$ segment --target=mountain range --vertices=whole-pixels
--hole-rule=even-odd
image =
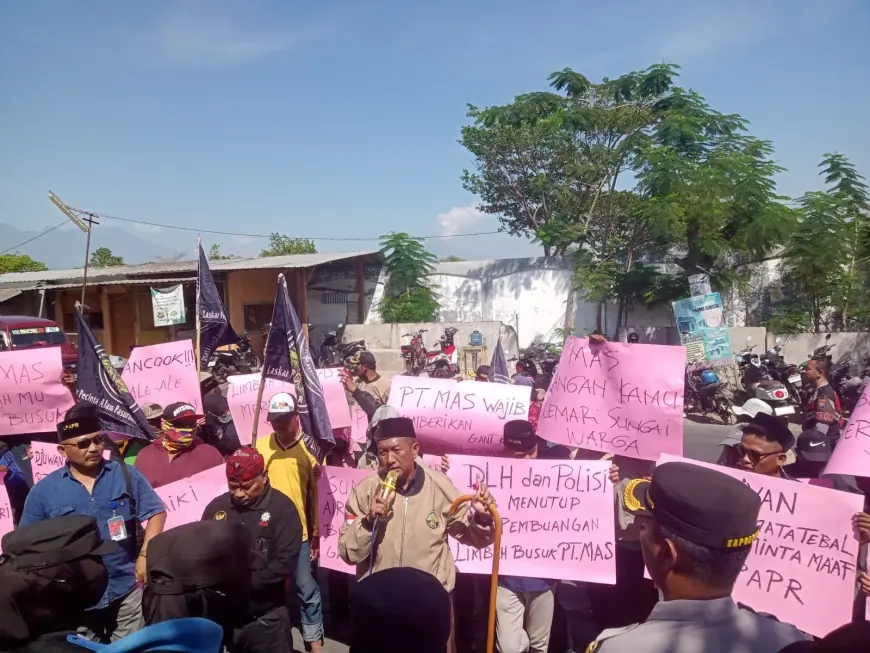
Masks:
[[[25,242],[37,236],[45,230],[28,231],[0,222],[0,252],[13,247],[12,251],[26,254],[35,260],[40,261],[51,269],[65,269],[82,268],[84,260],[86,235],[71,224],[54,230],[29,242]],[[93,227],[91,242],[91,252],[100,247],[105,247],[111,250],[114,255],[119,256],[128,264],[143,263],[160,259],[174,260],[179,254],[179,250],[173,247],[168,247],[125,230],[100,224]],[[193,259],[195,255],[193,244],[180,258],[185,259]],[[177,245],[177,240],[173,240],[173,246]],[[18,243],[26,243],[15,247]]]

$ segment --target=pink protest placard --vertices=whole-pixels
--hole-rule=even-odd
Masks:
[[[660,454],[682,455],[683,449],[683,399],[686,356],[684,347],[616,343],[590,344],[588,340],[570,336],[565,344],[558,368],[543,403],[537,433],[542,438],[560,444],[647,460],[657,460]]]
[[[227,399],[241,444],[250,444],[252,435],[254,410],[262,374],[254,373],[228,377]],[[350,410],[345,392],[337,372],[331,369],[318,369],[317,373],[323,389],[330,424],[333,429],[353,427]],[[275,394],[286,392],[296,397],[296,387],[291,383],[266,378],[258,424],[258,437],[270,434],[272,430],[266,419],[269,401]]]
[[[851,620],[859,544],[851,524],[852,516],[863,509],[863,496],[789,480],[770,477],[686,459],[664,455],[657,464],[679,460],[707,467],[739,479],[760,495],[762,504],[759,520],[760,533],[734,588],[733,598],[759,612],[769,613],[815,636],[821,637]]]
[[[319,368],[316,372],[322,388],[331,427],[335,429],[352,427],[353,422],[348,404],[347,394],[340,377],[338,368]]]
[[[841,435],[825,468],[824,474],[839,474],[866,477],[870,477],[870,384],[867,384],[853,411],[847,424]]]
[[[351,440],[357,444],[362,448],[365,447],[367,440],[367,431],[369,422],[368,417],[364,411],[355,403],[350,407],[351,421]]]
[[[226,397],[241,445],[249,445],[252,440],[255,408],[261,380],[261,375],[257,373],[227,377],[228,384]],[[261,402],[261,408],[258,419],[257,438],[267,436],[273,432],[267,421],[269,399],[276,394],[284,392],[296,396],[295,386],[287,382],[270,379],[266,379]]]
[[[33,480],[35,484],[56,470],[64,466],[67,460],[65,456],[58,451],[58,445],[55,444],[33,441],[30,446],[30,456]]]
[[[0,482],[0,541],[5,534],[14,530],[13,515],[6,488],[1,479]],[[2,546],[0,546],[0,553],[2,553]]]
[[[155,404],[165,407],[175,402],[187,402],[193,405],[199,413],[202,409],[202,403],[200,385],[192,343],[189,339],[134,348],[121,375],[131,394],[140,406]]]
[[[463,495],[473,493],[477,479],[484,479],[496,501],[503,525],[500,567],[500,574],[549,579],[560,579],[615,584],[615,520],[613,487],[608,478],[609,461],[563,461],[512,459],[486,459],[470,456],[450,456],[450,470],[446,473]],[[480,551],[461,544],[451,538],[449,544],[460,572],[492,575],[492,546]]]
[[[24,350],[0,352],[0,436],[55,431],[57,424],[74,404],[71,394],[61,381],[63,373],[61,350],[57,347],[44,347]]]
[[[503,453],[502,442],[504,424],[510,421],[527,419],[531,400],[530,387],[471,381],[458,382],[450,379],[423,378],[397,375],[393,377],[388,404],[397,409],[400,415],[413,419],[417,437],[426,453],[441,455],[445,453],[484,455]]]
[[[354,487],[366,477],[372,475],[372,471],[329,466],[324,466],[318,481],[318,508],[320,519],[320,540],[321,552],[320,563],[326,568],[351,574],[355,574],[355,566],[344,563],[339,557],[338,552],[339,535],[345,520],[345,507],[349,496]]]
[[[228,491],[225,465],[220,465],[185,479],[155,489],[156,493],[165,504],[167,516],[164,530],[188,523],[201,520],[205,508],[212,500]]]

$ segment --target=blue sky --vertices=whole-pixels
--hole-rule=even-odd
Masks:
[[[463,191],[459,176],[472,160],[457,142],[468,102],[482,106],[508,102],[517,94],[545,87],[548,73],[568,66],[596,80],[666,60],[682,65],[681,85],[698,89],[716,109],[748,117],[754,135],[774,141],[777,159],[789,170],[780,177],[780,191],[793,196],[820,186],[816,166],[825,151],[843,151],[870,177],[870,2],[856,0],[593,2],[530,1],[414,3],[396,1],[305,3],[285,1],[151,0],[147,2],[24,0],[0,4],[0,221],[30,229],[48,228],[63,218],[45,198],[50,188],[73,206],[129,218],[249,233],[280,231],[294,236],[373,237],[394,229],[424,235],[493,230],[495,219],[475,212],[475,198]],[[519,239],[502,236],[429,241],[434,252],[473,258],[520,255],[541,251]],[[136,234],[184,249],[190,234],[136,227]],[[243,238],[219,238],[225,252],[256,253],[262,243]],[[320,251],[364,249],[376,243],[317,241]]]

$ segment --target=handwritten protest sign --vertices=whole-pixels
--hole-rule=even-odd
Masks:
[[[613,491],[607,476],[609,463],[602,461],[557,461],[500,459],[492,460],[463,456],[451,456],[449,476],[462,493],[472,493],[471,485],[480,477],[485,477],[498,504],[503,524],[501,569],[504,574],[545,578],[580,580],[613,584],[615,580]],[[353,488],[373,472],[326,466],[318,482],[318,508],[320,512],[322,563],[327,568],[353,573],[354,569],[338,559],[338,536],[343,525],[347,499]],[[492,547],[479,551],[460,544],[451,538],[450,547],[459,570],[466,573],[492,574]]]
[[[503,453],[502,442],[504,424],[510,421],[527,419],[530,405],[530,387],[471,381],[459,382],[447,379],[423,378],[397,375],[393,377],[388,404],[397,409],[401,415],[413,419],[417,436],[426,452],[432,454],[452,453],[481,455]]]
[[[537,434],[546,440],[564,445],[655,461],[662,453],[681,455],[683,450],[683,398],[686,351],[681,347],[614,343],[590,344],[588,340],[572,337],[565,344],[558,368],[545,398],[540,415]]]
[[[7,491],[1,479],[0,480],[0,541],[2,537],[14,529],[13,515]],[[0,553],[2,553],[2,547],[0,547]]]
[[[858,542],[851,525],[852,516],[863,509],[863,497],[859,495],[689,460],[683,461],[711,468],[739,479],[759,494],[762,504],[759,520],[760,533],[734,588],[733,598],[757,611],[769,613],[813,635],[821,637],[851,619],[855,583]],[[659,460],[659,464],[683,459],[665,455]]]
[[[317,480],[318,509],[320,518],[320,538],[321,552],[320,563],[326,568],[351,574],[355,574],[355,566],[344,563],[339,557],[338,552],[339,535],[345,520],[345,511],[347,500],[354,487],[373,472],[366,470],[328,466],[323,466],[323,472]]]
[[[63,371],[61,353],[58,347],[46,347],[0,353],[0,436],[55,431],[57,423],[62,420],[65,412],[75,404],[70,393],[61,382]]]
[[[839,474],[866,477],[870,477],[870,384],[867,384],[853,411],[849,420],[825,468],[824,474]]]
[[[340,368],[321,368],[316,370],[323,392],[330,424],[333,429],[349,427],[353,425],[346,391],[341,381]]]
[[[121,375],[131,394],[140,406],[154,403],[164,407],[177,402],[189,402],[201,413],[202,407],[200,385],[192,343],[190,339],[134,348]]]
[[[367,441],[367,431],[369,422],[368,417],[364,411],[360,408],[358,404],[354,403],[350,408],[351,414],[351,440],[364,448]]]
[[[447,474],[461,492],[471,494],[478,479],[483,477],[496,501],[503,525],[500,572],[507,575],[584,581],[615,584],[615,562],[613,488],[608,478],[609,461],[561,461],[514,459],[484,459],[467,456],[450,456],[450,468]],[[450,545],[458,569],[465,573],[492,574],[492,547],[478,550],[460,544],[451,538]]]
[[[33,479],[34,483],[39,482],[53,472],[65,465],[67,458],[59,452],[57,444],[48,443],[33,441],[31,444],[31,463]]]
[[[201,520],[204,509],[211,501],[227,491],[226,469],[224,465],[220,465],[187,478],[155,489],[155,491],[165,505],[167,514],[165,530],[173,527]]]
[[[241,444],[250,444],[252,437],[255,407],[261,380],[261,374],[255,373],[228,377],[228,387],[226,396]],[[346,395],[337,373],[333,374],[333,370],[316,370],[324,390],[327,412],[333,429],[353,427],[350,410],[347,401]],[[296,388],[292,383],[266,378],[258,423],[258,437],[270,434],[273,430],[267,421],[269,399],[276,394],[283,392],[296,396]]]

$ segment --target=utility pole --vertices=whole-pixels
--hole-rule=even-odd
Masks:
[[[87,234],[85,255],[83,273],[81,303],[84,307],[85,301],[86,289],[89,264],[91,237],[92,226],[100,223],[96,221],[97,215],[93,213],[72,208],[65,203],[50,190],[48,195],[51,202],[77,227]]]

